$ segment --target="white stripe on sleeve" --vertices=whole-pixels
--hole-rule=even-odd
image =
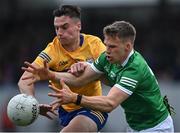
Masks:
[[[133,92],[125,88],[118,84],[115,84],[114,86],[121,90],[129,95],[132,95]]]

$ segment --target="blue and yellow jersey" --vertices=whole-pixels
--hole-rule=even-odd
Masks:
[[[34,62],[40,66],[43,66],[43,60],[47,60],[48,62],[49,68],[54,71],[61,72],[67,71],[70,67],[71,65],[80,61],[86,61],[91,63],[92,62],[106,49],[104,45],[100,39],[98,37],[90,35],[85,34],[81,34],[80,37],[80,41],[81,47],[72,52],[69,52],[64,49],[56,36],[53,41],[54,42],[49,43],[47,46],[39,55],[35,60]],[[94,81],[82,87],[76,88],[70,87],[73,92],[84,95],[89,96],[93,96],[102,95],[102,93],[100,81]],[[74,104],[67,104],[62,106],[67,111],[72,111],[80,108],[81,107]],[[51,83],[60,89],[61,89],[61,87],[59,83],[52,83],[54,82]]]

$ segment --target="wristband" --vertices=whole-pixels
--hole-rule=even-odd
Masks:
[[[81,103],[82,96],[83,95],[79,94],[77,95],[77,99],[75,103],[76,105],[80,105]]]

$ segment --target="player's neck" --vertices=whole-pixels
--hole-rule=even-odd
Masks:
[[[80,38],[78,37],[74,42],[64,46],[63,45],[64,49],[65,49],[70,52],[72,52],[79,48],[80,46]]]
[[[131,50],[126,53],[122,58],[120,62],[122,66],[125,66],[128,61],[130,57],[134,52],[132,48]]]

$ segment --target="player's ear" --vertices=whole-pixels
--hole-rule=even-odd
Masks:
[[[128,51],[131,49],[132,45],[128,40],[125,45],[125,49]]]
[[[80,32],[81,29],[81,22],[79,21],[77,22],[77,26]]]

